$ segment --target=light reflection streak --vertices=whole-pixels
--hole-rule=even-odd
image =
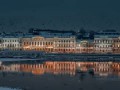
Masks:
[[[79,73],[83,72],[88,73],[91,69],[93,70],[95,75],[104,76],[112,75],[113,74],[119,76],[120,76],[120,62],[82,62],[66,61],[45,61],[47,62],[39,63],[12,63],[6,64],[2,63],[0,66],[0,70],[5,72],[20,72],[31,73],[35,75],[42,75],[47,73],[50,74],[58,75],[61,74],[66,75],[66,74],[70,75],[74,75],[73,76]]]

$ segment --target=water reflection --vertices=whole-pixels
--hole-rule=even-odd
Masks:
[[[88,73],[89,74],[93,76],[95,75],[102,76],[108,76],[113,75],[120,76],[120,62],[80,62],[64,61],[48,61],[44,62],[38,62],[26,63],[28,62],[24,63],[12,63],[8,62],[10,63],[5,62],[7,63],[2,63],[0,66],[0,71],[1,71],[3,76],[5,76],[5,72],[22,72],[24,76],[24,73],[31,73],[35,75],[51,74],[58,75],[68,75],[66,74],[74,76],[81,73],[82,74]]]
[[[83,62],[65,61],[44,61],[46,62],[38,61],[26,61],[22,62],[2,62],[0,65],[0,86],[2,87],[6,87],[19,88],[23,90],[120,90],[120,85],[119,87],[120,79],[120,62]]]

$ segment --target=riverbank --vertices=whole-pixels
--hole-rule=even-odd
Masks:
[[[7,51],[3,52],[0,52],[0,61],[27,61],[25,60],[29,61],[33,60],[36,61],[38,60],[45,61],[49,60],[54,61],[61,61],[59,60],[68,61],[120,61],[120,54],[93,54],[95,53],[89,54],[78,54],[70,53],[72,54],[68,53],[48,53],[37,51]]]

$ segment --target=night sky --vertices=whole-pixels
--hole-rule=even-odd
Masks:
[[[28,29],[33,27],[34,28],[50,29],[67,30],[78,30],[83,27],[87,30],[96,30],[111,29],[115,29],[120,30],[120,0],[0,0],[0,31],[27,31]]]

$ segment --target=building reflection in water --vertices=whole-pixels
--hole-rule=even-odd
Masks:
[[[48,73],[51,74],[58,75],[60,74],[65,75],[63,74],[73,75],[73,76],[79,73],[83,73],[82,72],[86,73],[90,71],[91,70],[93,70],[95,75],[103,76],[114,75],[120,76],[120,62],[82,62],[66,61],[45,61],[47,62],[39,63],[20,63],[22,64],[18,63],[11,63],[7,64],[3,63],[0,65],[0,70],[3,72],[20,72],[31,73],[35,75],[40,75]]]

